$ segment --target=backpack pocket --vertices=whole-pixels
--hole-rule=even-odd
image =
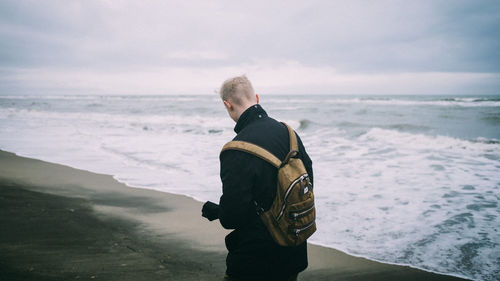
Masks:
[[[296,228],[302,227],[308,224],[312,221],[315,222],[315,208],[314,199],[311,195],[311,197],[304,201],[290,205],[286,211],[288,223],[293,227],[298,227]]]
[[[288,215],[290,220],[294,221],[297,221],[302,218],[306,217],[310,217],[310,216],[315,210],[315,208],[314,201],[311,205],[307,206],[303,209],[293,210],[289,211]]]
[[[287,214],[286,219],[288,223],[288,236],[297,243],[305,240],[316,231],[315,218],[316,214],[313,195],[311,197],[304,201],[290,205],[286,211]]]

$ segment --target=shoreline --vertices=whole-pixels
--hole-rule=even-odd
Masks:
[[[98,254],[105,261],[116,261],[112,257],[116,254],[120,257],[129,258],[130,251],[138,256],[124,267],[141,268],[146,271],[145,280],[153,280],[158,277],[164,278],[176,271],[175,280],[221,280],[224,274],[226,250],[224,244],[224,236],[229,232],[222,228],[218,222],[209,222],[201,217],[201,202],[187,196],[128,186],[115,180],[112,176],[95,173],[24,157],[0,150],[0,197],[5,201],[2,208],[11,213],[16,220],[12,221],[4,215],[0,215],[1,225],[9,225],[3,229],[14,229],[19,221],[24,222],[28,219],[35,220],[21,227],[31,227],[47,218],[29,217],[24,214],[31,208],[15,209],[16,198],[32,199],[41,204],[54,203],[52,207],[57,210],[61,206],[67,209],[66,202],[72,202],[84,210],[85,218],[72,216],[76,208],[69,208],[69,212],[57,213],[71,223],[79,224],[81,220],[89,221],[107,231],[95,234],[97,239],[91,243],[99,243],[117,235],[127,237],[131,245],[118,243],[118,250],[108,245],[107,252]],[[350,255],[335,249],[309,243],[309,268],[298,276],[300,280],[464,280],[459,277],[440,274],[403,265],[388,264]],[[10,280],[25,280],[20,277],[29,274],[41,274],[35,266],[32,271],[28,261],[10,263],[10,259],[23,257],[23,251],[13,250],[9,243],[2,243],[9,231],[4,233],[0,232],[0,268],[8,269]],[[58,248],[57,241],[50,236],[39,241],[35,248],[46,249],[46,239],[55,243],[54,247],[61,250],[61,260],[73,261],[78,256],[71,252],[72,248],[62,250]],[[113,271],[104,271],[99,276],[108,276],[108,280],[121,280],[119,267]],[[63,279],[73,275],[82,277],[75,268],[59,275],[53,271],[51,277]],[[92,265],[93,255],[83,251],[90,259],[86,262]],[[90,279],[95,279],[97,275],[87,274]],[[11,242],[22,243],[11,236]],[[169,252],[168,258],[164,258],[163,251]],[[92,226],[81,230],[84,234]],[[150,264],[144,264],[142,260],[148,260]],[[38,238],[34,232],[31,239]],[[64,238],[66,233],[57,233]],[[127,246],[137,251],[132,251]]]
[[[346,255],[356,258],[365,259],[372,262],[388,265],[395,266],[407,267],[412,269],[434,274],[446,276],[457,278],[456,280],[469,280],[471,281],[475,279],[470,279],[466,276],[458,275],[460,274],[447,273],[443,273],[411,265],[412,264],[397,263],[389,262],[381,260],[377,260],[376,258],[371,258],[366,256],[360,255],[355,254],[345,250],[332,247],[328,246],[329,245],[313,242],[308,241],[308,245],[313,245],[315,246],[340,252]]]

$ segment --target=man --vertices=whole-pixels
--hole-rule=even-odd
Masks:
[[[220,174],[223,186],[223,193],[220,199],[219,205],[211,202],[205,202],[202,210],[203,216],[210,220],[219,219],[222,226],[227,229],[235,229],[225,239],[228,255],[226,261],[227,268],[225,280],[296,280],[298,273],[304,270],[308,265],[307,256],[307,241],[296,247],[283,247],[274,242],[267,229],[257,214],[255,202],[266,210],[270,208],[276,194],[277,182],[277,168],[266,161],[249,153],[235,150],[227,150],[220,154]],[[237,135],[233,140],[246,141],[261,146],[272,153],[282,161],[289,152],[289,134],[286,126],[269,117],[259,104],[259,96],[255,94],[251,84],[245,75],[226,80],[221,87],[220,94],[229,116],[236,122],[235,131]],[[299,155],[304,164],[312,182],[313,173],[311,160],[307,154],[298,135]]]

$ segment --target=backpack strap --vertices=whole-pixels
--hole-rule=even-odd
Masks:
[[[287,128],[289,133],[290,143],[290,151],[297,151],[299,150],[298,145],[297,138],[295,133],[293,129],[287,124],[283,122],[280,123],[284,124]]]
[[[280,168],[282,165],[287,163],[290,157],[294,156],[293,150],[296,154],[299,149],[296,135],[294,130],[286,123],[281,122],[286,126],[288,130],[290,141],[290,151],[287,156],[283,163],[273,154],[267,150],[257,145],[248,142],[242,141],[233,141],[229,142],[222,148],[221,153],[226,150],[237,150],[249,153],[258,157],[259,157],[275,166],[275,167]]]
[[[248,142],[242,141],[231,141],[226,144],[222,149],[221,153],[226,150],[237,150],[249,153],[256,156],[261,158],[278,168],[280,167],[282,162],[275,156],[267,150],[257,145]]]

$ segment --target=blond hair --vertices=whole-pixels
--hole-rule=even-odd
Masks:
[[[220,96],[222,100],[230,100],[236,104],[241,105],[244,99],[250,100],[254,95],[254,90],[248,78],[244,75],[238,76],[226,80],[221,87],[220,92]]]

